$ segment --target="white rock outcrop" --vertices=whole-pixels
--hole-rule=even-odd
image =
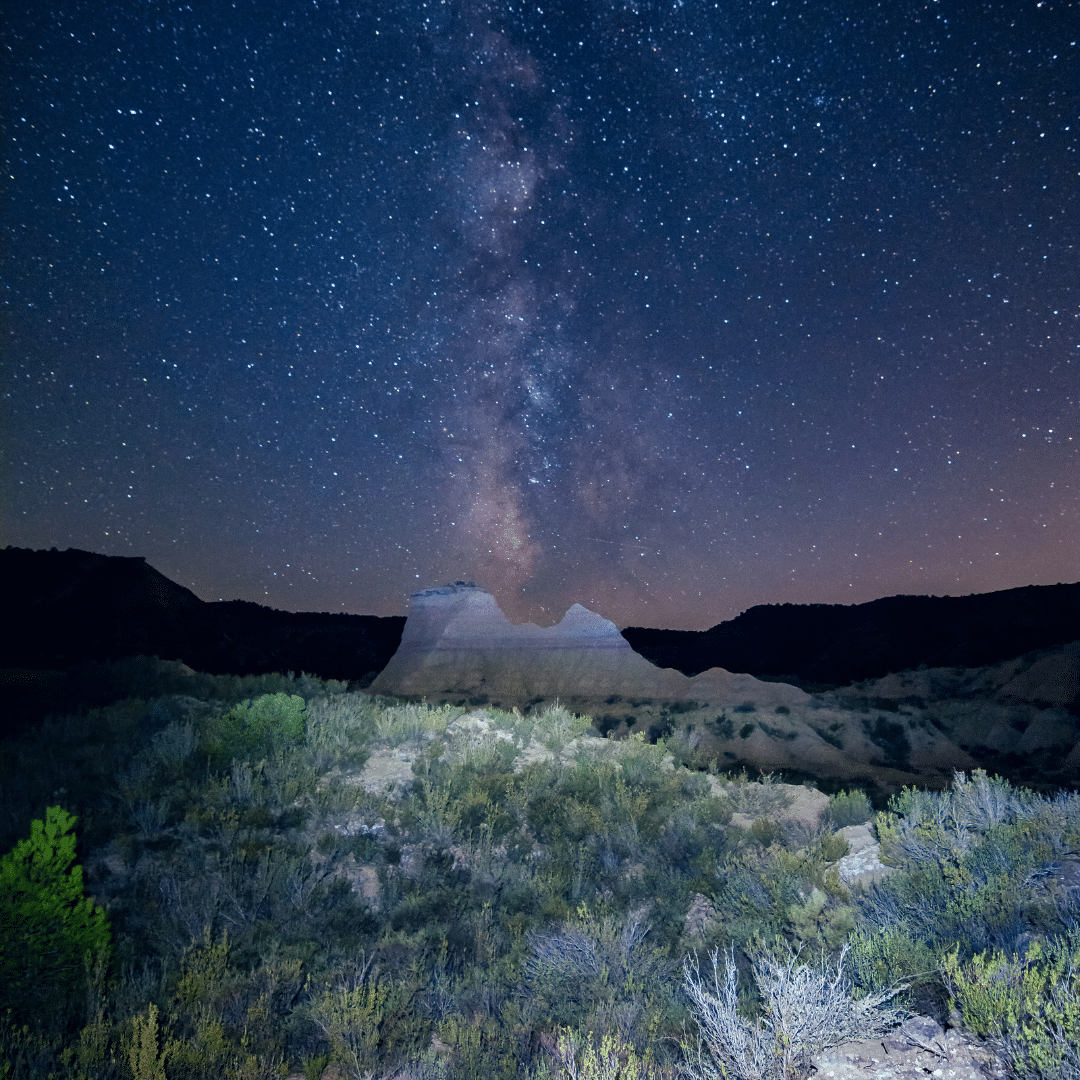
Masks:
[[[811,1060],[814,1071],[811,1076],[820,1080],[926,1080],[929,1076],[946,1080],[1006,1080],[1006,1065],[986,1047],[955,1029],[943,1030],[937,1022],[926,1016],[915,1016],[887,1036],[862,1042],[846,1043],[814,1055]]]
[[[849,842],[849,853],[838,861],[836,865],[840,879],[849,887],[857,884],[866,885],[877,882],[894,872],[894,868],[884,865],[880,859],[880,844],[876,839],[871,824],[860,824],[839,829],[837,834]]]
[[[671,669],[658,668],[634,651],[612,622],[576,603],[556,626],[544,628],[531,623],[516,626],[505,616],[492,595],[474,586],[460,584],[427,590],[413,595],[399,650],[369,688],[371,693],[434,700],[452,698],[477,699],[504,707],[522,707],[557,699],[571,709],[617,693],[621,698],[672,701],[707,701],[716,704],[751,702],[762,709],[805,704],[810,697],[798,688],[716,668],[691,678]]]

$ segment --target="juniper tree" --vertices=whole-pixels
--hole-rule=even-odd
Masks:
[[[48,807],[44,820],[34,819],[29,838],[20,841],[0,861],[0,1013],[10,1008],[17,1017],[31,1017],[34,1009],[46,1003],[54,1013],[57,1002],[66,1003],[82,986],[86,963],[109,953],[111,936],[106,912],[84,893],[83,870],[75,861],[75,817],[60,807]]]

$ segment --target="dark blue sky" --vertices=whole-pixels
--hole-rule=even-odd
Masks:
[[[1080,154],[1080,4],[1064,2],[599,2],[112,2],[16,3],[3,29],[3,543],[139,555],[207,599],[242,597],[286,609],[401,614],[411,590],[465,578],[491,588],[512,618],[551,622],[576,600],[622,624],[704,628],[759,602],[859,602],[894,593],[960,594],[1080,578]]]

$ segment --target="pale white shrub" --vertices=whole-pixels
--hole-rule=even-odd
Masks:
[[[862,1040],[885,1033],[902,1022],[903,1014],[885,1004],[903,988],[891,989],[856,1000],[843,970],[846,945],[835,964],[824,961],[819,969],[800,962],[797,952],[780,957],[763,948],[752,957],[754,976],[764,1002],[763,1017],[751,1022],[737,1015],[738,977],[733,953],[725,957],[725,971],[721,975],[718,950],[711,953],[712,979],[701,975],[696,957],[684,961],[684,986],[699,1027],[698,1046],[686,1046],[682,1073],[690,1080],[791,1080],[807,1075],[811,1054],[850,1040]]]

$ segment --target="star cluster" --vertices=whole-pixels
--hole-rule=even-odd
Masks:
[[[535,3],[420,0],[199,3],[17,3],[7,18],[3,89],[4,543],[140,555],[206,599],[241,597],[287,609],[399,614],[416,588],[467,578],[492,590],[511,618],[550,623],[578,601],[622,624],[704,628],[759,602],[859,602],[894,593],[958,594],[1076,579],[1080,560],[1079,21],[1076,3],[616,0]]]

